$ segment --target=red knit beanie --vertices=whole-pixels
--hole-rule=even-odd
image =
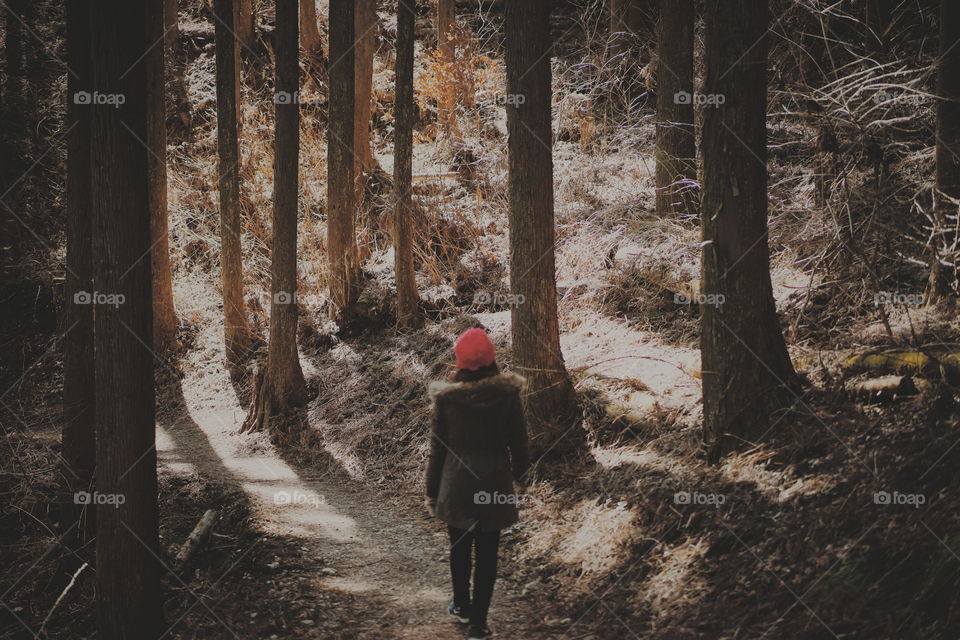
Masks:
[[[495,347],[484,329],[474,328],[466,331],[458,338],[455,344],[456,366],[459,369],[475,370],[493,364],[495,360]]]

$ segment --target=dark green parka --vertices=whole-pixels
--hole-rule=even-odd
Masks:
[[[520,396],[525,379],[517,374],[505,373],[471,382],[433,382],[428,389],[434,401],[430,456],[426,473],[426,490],[428,502],[435,504],[436,516],[448,524],[461,529],[468,529],[475,525],[478,531],[493,531],[508,527],[518,521],[517,501],[513,481],[521,483],[528,466],[527,437]]]

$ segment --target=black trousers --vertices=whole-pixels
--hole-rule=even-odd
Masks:
[[[480,532],[459,529],[448,525],[450,540],[450,564],[454,594],[454,603],[461,607],[469,607],[471,624],[485,625],[495,583],[500,535],[500,531]],[[473,572],[473,598],[470,597],[470,588],[471,572]],[[474,548],[476,552],[475,567],[472,558]]]

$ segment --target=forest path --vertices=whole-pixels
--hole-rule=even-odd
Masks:
[[[276,557],[280,570],[301,571],[305,556],[323,559],[323,567],[305,575],[318,595],[334,589],[359,597],[370,614],[365,620],[351,618],[335,621],[341,638],[398,639],[429,638],[439,640],[466,638],[465,628],[445,613],[450,594],[446,534],[435,521],[378,496],[376,489],[337,470],[313,475],[286,462],[262,435],[241,435],[238,430],[245,416],[223,367],[222,352],[216,353],[219,335],[201,341],[214,351],[194,350],[183,361],[182,399],[160,404],[158,456],[165,473],[197,474],[241,489],[249,499],[254,526],[266,534],[294,541],[289,557]],[[500,579],[490,615],[498,637],[544,637],[522,630],[537,619],[524,599]],[[291,626],[280,638],[330,637],[306,623]],[[331,628],[331,617],[348,614],[334,608],[317,611],[326,628]],[[263,610],[269,610],[269,602],[256,603]]]

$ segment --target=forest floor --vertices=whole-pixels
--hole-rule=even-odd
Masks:
[[[195,345],[184,364],[181,401],[170,403],[159,416],[160,432],[158,447],[161,475],[165,484],[186,481],[223,485],[247,504],[248,525],[256,533],[251,548],[266,538],[278,541],[272,553],[249,556],[268,562],[244,562],[245,551],[237,550],[239,560],[233,571],[260,583],[255,604],[236,597],[217,605],[219,623],[239,637],[271,637],[404,638],[461,638],[463,630],[445,611],[450,598],[446,530],[419,510],[349,476],[334,458],[321,453],[305,465],[287,459],[261,434],[239,434],[244,414],[226,372],[221,338],[214,329],[200,338],[204,345]],[[500,583],[491,614],[500,627],[511,630],[503,637],[539,637],[529,627],[536,605],[505,581]],[[293,582],[304,609],[278,619],[272,612],[285,609]],[[247,615],[233,616],[223,610],[240,607]],[[211,508],[232,509],[229,505],[210,504]],[[320,606],[331,598],[338,606]],[[210,613],[198,607],[197,615],[203,617]],[[226,622],[239,617],[240,623]]]

